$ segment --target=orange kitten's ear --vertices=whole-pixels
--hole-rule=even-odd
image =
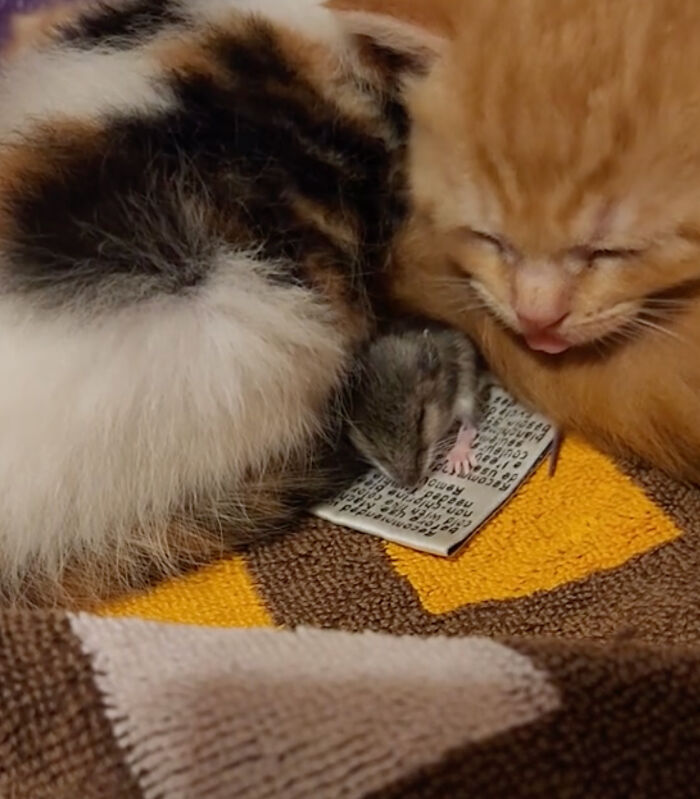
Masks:
[[[446,47],[447,41],[443,36],[424,27],[384,14],[340,8],[340,3],[330,2],[329,6],[347,32],[372,49],[374,55],[393,71],[416,74],[426,74],[441,56]]]

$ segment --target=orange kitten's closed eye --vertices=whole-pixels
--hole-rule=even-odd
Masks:
[[[622,334],[640,323],[653,296],[615,296],[611,291],[609,302],[599,296],[599,291],[606,283],[625,276],[634,280],[633,269],[640,275],[647,256],[645,249],[629,247],[608,247],[577,245],[553,255],[535,256],[522,252],[504,237],[479,231],[459,231],[459,236],[447,236],[450,258],[457,274],[463,273],[467,279],[469,287],[497,318],[523,337],[533,349],[556,355],[572,347]]]

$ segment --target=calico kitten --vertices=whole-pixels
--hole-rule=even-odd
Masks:
[[[395,292],[404,305],[462,327],[478,341],[493,370],[510,389],[566,429],[577,431],[613,452],[635,453],[685,479],[700,482],[700,81],[700,5],[694,0],[508,0],[449,3],[412,0],[368,0],[348,4],[386,10],[421,22],[421,13],[443,36],[445,51],[426,80],[414,83],[407,97],[413,123],[410,153],[414,213],[399,250]]]
[[[0,66],[0,589],[6,597],[65,602],[106,595],[285,526],[310,497],[328,491],[342,478],[328,454],[338,435],[337,402],[354,350],[370,336],[390,240],[403,213],[401,166],[407,122],[398,94],[401,73],[426,67],[433,39],[405,24],[325,10],[316,0],[112,0],[53,17],[51,26],[24,24],[25,41]]]

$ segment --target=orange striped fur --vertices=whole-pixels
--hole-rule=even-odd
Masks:
[[[475,335],[495,371],[512,391],[552,417],[557,423],[614,452],[637,454],[680,477],[700,482],[700,24],[700,6],[693,0],[501,0],[491,3],[472,0],[448,4],[425,0],[348,0],[353,7],[386,11],[411,20],[422,16],[448,40],[446,54],[426,80],[414,86],[408,98],[414,125],[411,146],[412,221],[398,249],[395,294],[411,310],[430,313]],[[526,324],[531,318],[551,320],[545,344]],[[567,350],[556,355],[534,350],[531,346]]]

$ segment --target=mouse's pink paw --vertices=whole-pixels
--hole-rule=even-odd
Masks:
[[[472,426],[461,427],[454,445],[447,456],[447,461],[448,473],[460,476],[466,476],[476,465],[476,459],[473,447],[476,436],[476,429]]]

